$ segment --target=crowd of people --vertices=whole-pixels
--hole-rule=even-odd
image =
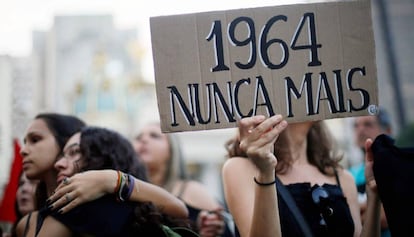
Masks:
[[[364,160],[357,167],[343,167],[340,162],[343,157],[324,120],[288,124],[280,114],[271,117],[257,116],[240,119],[236,134],[226,142],[227,156],[221,169],[225,203],[220,203],[202,182],[192,179],[187,175],[185,161],[179,138],[172,133],[163,133],[158,122],[149,123],[142,127],[131,140],[114,130],[87,124],[75,116],[53,113],[39,113],[28,126],[23,138],[24,142],[20,152],[23,158],[23,171],[20,175],[15,207],[17,219],[7,236],[29,237],[36,236],[198,236],[206,237],[307,236],[391,236],[373,170],[374,158],[371,146],[375,138],[382,134],[392,135],[390,116],[382,108],[377,116],[363,116],[354,118],[355,143],[364,153]]]

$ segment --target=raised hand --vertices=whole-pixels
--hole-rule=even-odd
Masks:
[[[367,187],[372,191],[376,193],[377,191],[377,186],[374,175],[373,170],[374,158],[373,153],[371,147],[373,142],[371,139],[367,139],[365,143],[365,148],[366,152],[365,153],[365,175]]]
[[[273,172],[277,164],[277,160],[274,154],[274,144],[279,135],[287,126],[287,122],[283,119],[281,115],[276,115],[266,119],[264,116],[257,116],[241,119],[238,125],[240,137],[240,147],[247,155],[261,172]]]

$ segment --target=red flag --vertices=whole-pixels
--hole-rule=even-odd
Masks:
[[[9,222],[13,223],[16,219],[15,207],[16,193],[18,188],[19,182],[19,177],[22,170],[22,157],[20,154],[20,146],[17,139],[14,140],[14,158],[10,172],[9,181],[4,192],[2,200],[0,204],[0,221]]]

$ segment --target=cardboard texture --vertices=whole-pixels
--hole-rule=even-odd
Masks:
[[[158,105],[163,132],[216,129],[234,127],[240,118],[259,114],[270,116],[281,113],[288,122],[296,122],[365,115],[376,113],[378,102],[375,51],[371,14],[371,5],[369,0],[360,0],[276,6],[156,17],[150,18],[151,35]]]

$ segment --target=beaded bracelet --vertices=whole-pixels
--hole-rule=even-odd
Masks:
[[[255,176],[254,178],[254,182],[259,185],[262,186],[267,186],[274,185],[276,182],[276,178],[274,181],[266,183],[262,183],[258,181],[257,180]]]

